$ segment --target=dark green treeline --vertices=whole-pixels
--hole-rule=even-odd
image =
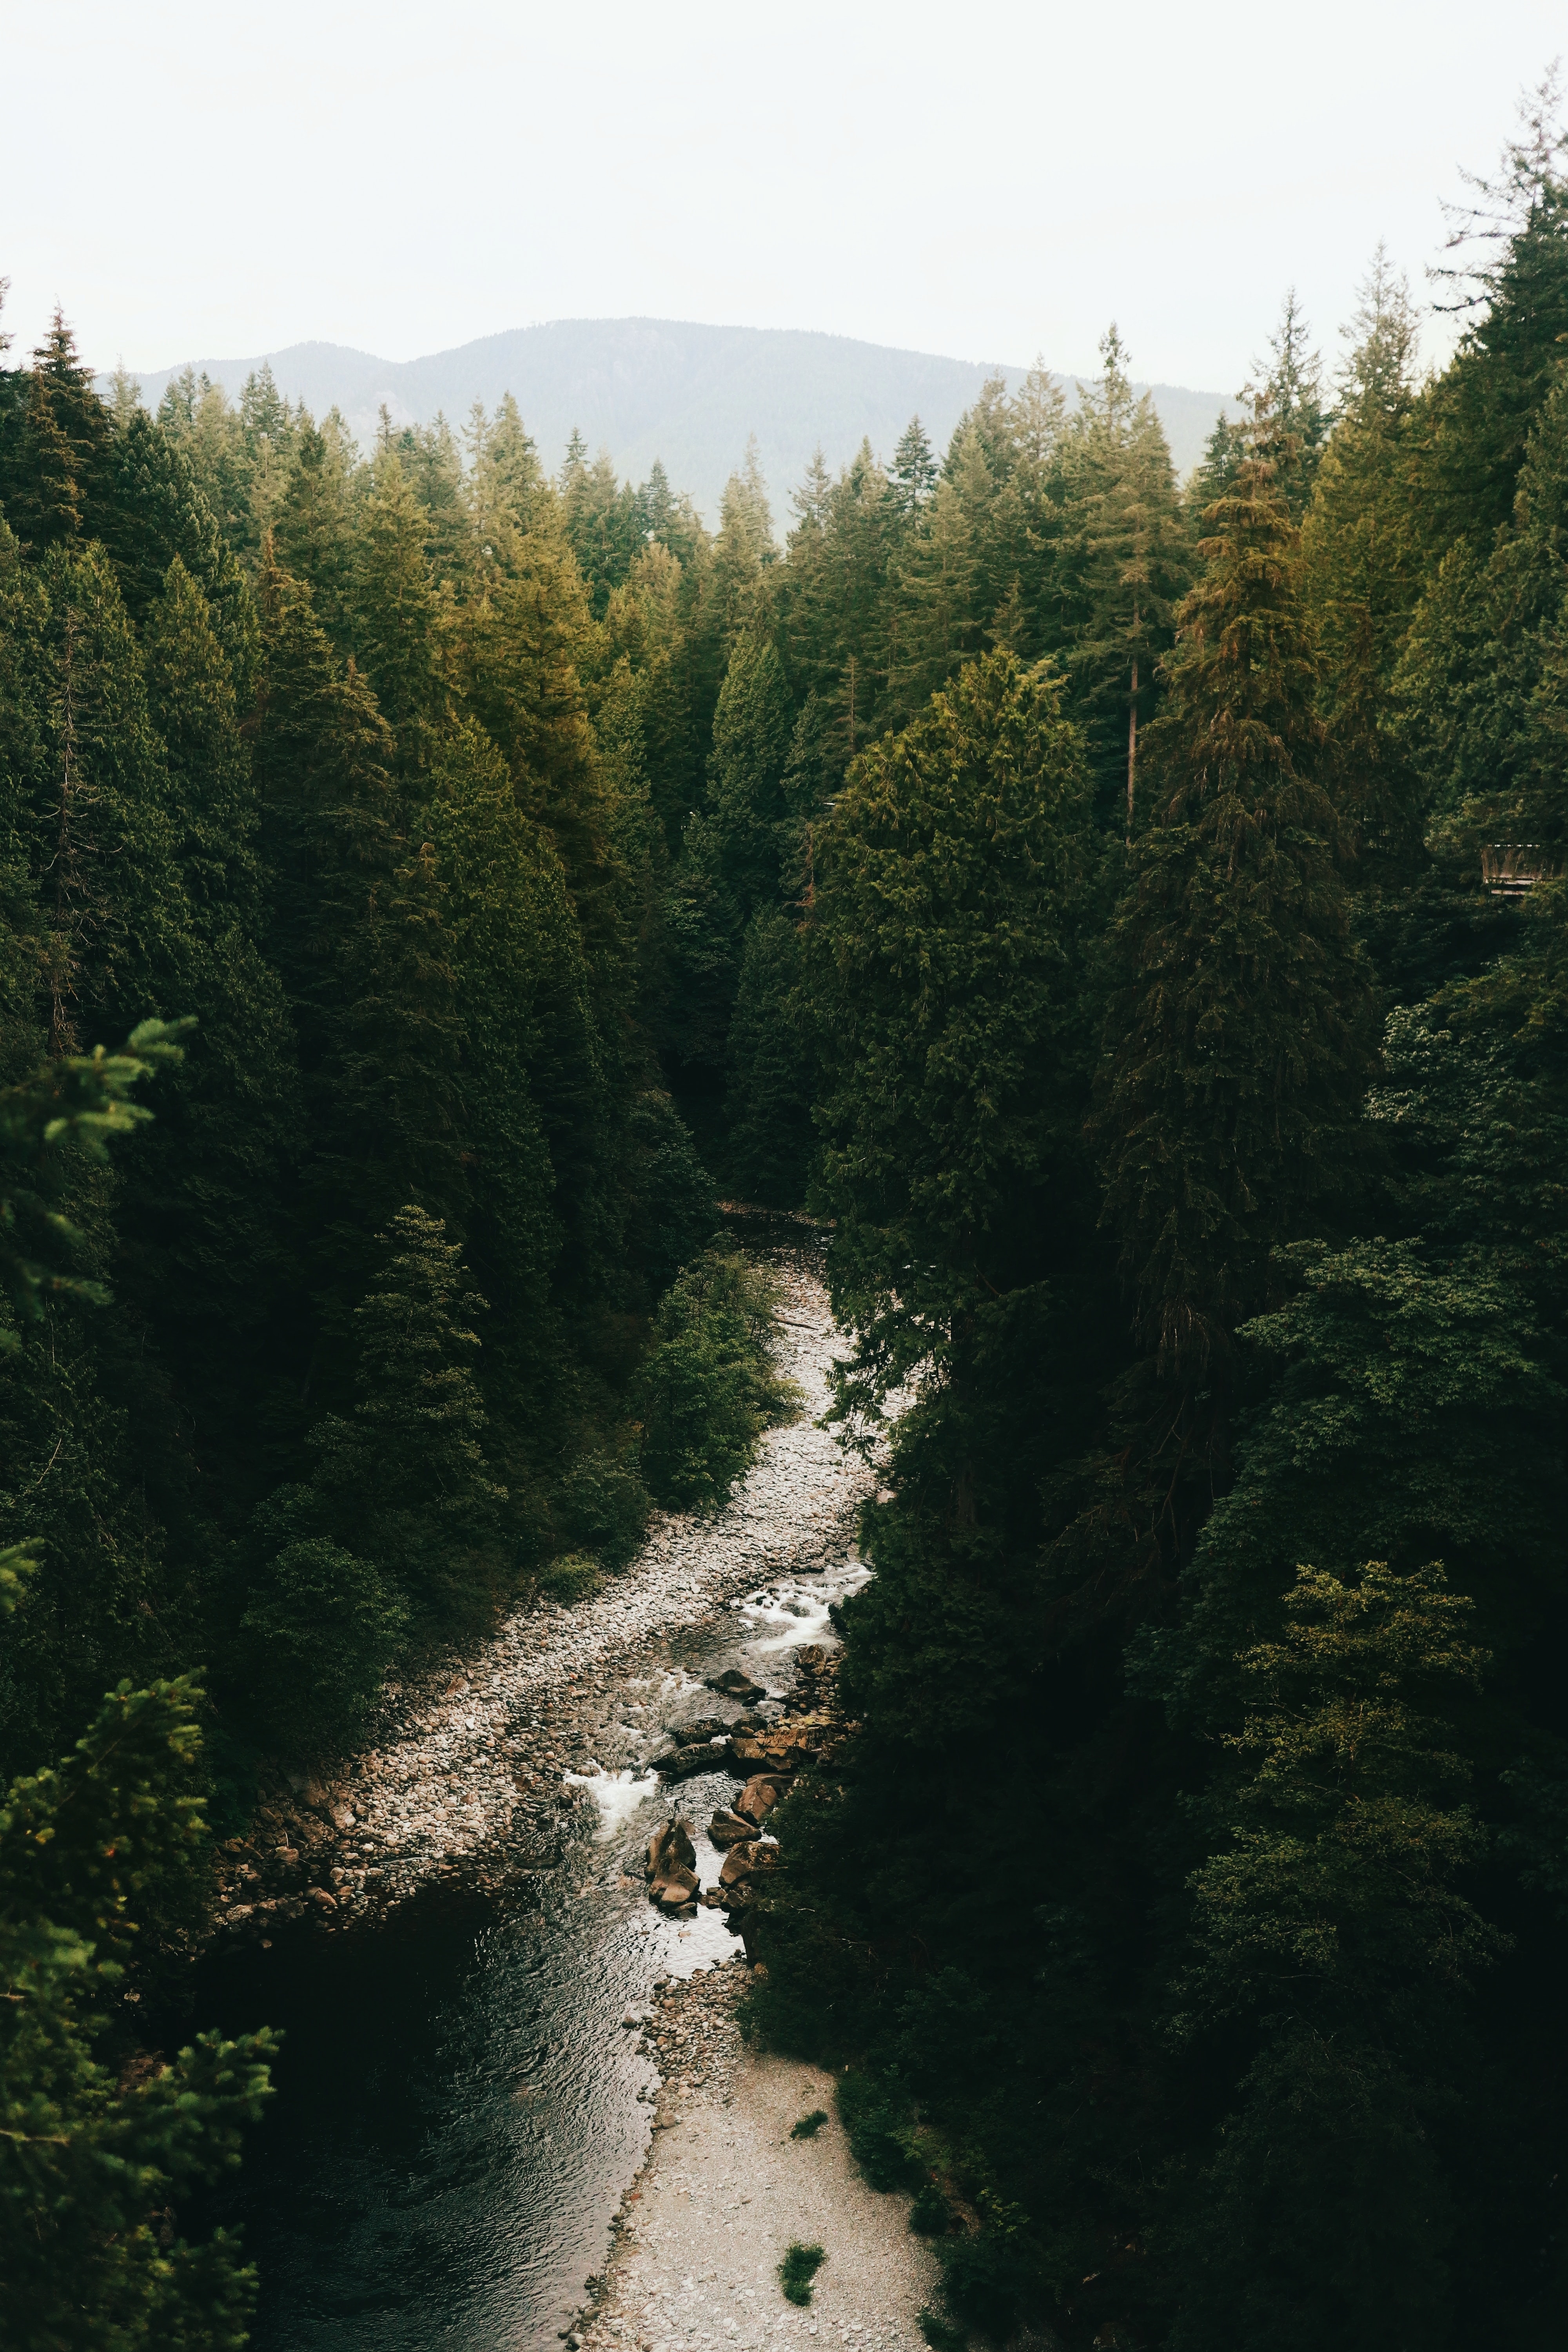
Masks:
[[[785,1874],[755,1933],[769,1970],[752,2002],[767,2031],[845,2067],[842,2116],[873,2180],[916,2189],[915,2222],[937,2237],[948,2304],[931,2342],[1044,2320],[1068,2347],[1440,2351],[1555,2333],[1568,2288],[1564,2194],[1568,1561],[1564,1548],[1568,1088],[1563,865],[1568,849],[1568,189],[1551,124],[1509,155],[1463,341],[1441,376],[1417,380],[1412,306],[1378,257],[1341,380],[1328,387],[1291,300],[1246,421],[1222,425],[1184,499],[1121,394],[1115,346],[1099,404],[1064,420],[1038,387],[982,403],[900,533],[900,473],[813,485],[778,575],[767,646],[723,689],[796,714],[774,809],[827,740],[837,751],[795,856],[797,1075],[749,995],[788,950],[776,916],[754,921],[731,1031],[737,1147],[792,1087],[815,1104],[811,1198],[835,1223],[830,1276],[858,1346],[838,1390],[846,1428],[889,1443],[884,1499],[867,1513],[876,1579],[843,1612],[849,1740],[784,1808]],[[1533,884],[1511,898],[1487,886],[1501,844]],[[720,824],[730,772],[720,707],[709,808]],[[808,631],[831,596],[845,617],[820,656]]]

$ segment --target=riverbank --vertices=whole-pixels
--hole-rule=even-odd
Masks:
[[[873,1473],[816,1425],[829,1402],[828,1368],[838,1347],[814,1238],[762,1252],[781,1287],[779,1363],[804,1395],[800,1418],[763,1437],[757,1460],[722,1510],[708,1517],[657,1514],[637,1559],[594,1599],[569,1608],[545,1601],[508,1617],[476,1658],[414,1687],[389,1687],[374,1746],[331,1781],[300,1776],[266,1790],[247,1838],[230,1841],[221,1855],[217,1926],[229,1935],[266,1941],[272,1927],[310,1917],[329,1932],[375,1924],[436,1880],[465,1880],[485,1886],[558,1865],[568,1817],[594,1796],[613,1811],[620,1791],[629,1811],[653,1758],[668,1745],[665,1722],[691,1713],[699,1692],[669,1666],[668,1643],[710,1626],[745,1595],[767,1595],[770,1581],[840,1566],[853,1548],[858,1507],[873,1486]],[[729,1721],[742,1709],[702,1693],[702,1711]]]
[[[937,2294],[938,2265],[930,2246],[908,2230],[909,2198],[872,2191],[855,2167],[835,2109],[833,2078],[818,2067],[752,2051],[742,2042],[734,2014],[748,1972],[738,1958],[660,1990],[644,2038],[662,2074],[652,2147],[617,2216],[613,2251],[591,2302],[567,2337],[568,2352],[711,2352],[719,2345],[751,2352],[826,2339],[845,2352],[921,2352],[920,2312]],[[782,2295],[777,2268],[794,2241],[824,2249],[809,2306],[795,2307]],[[810,2137],[793,2137],[794,2125],[819,2111],[826,2117]]]

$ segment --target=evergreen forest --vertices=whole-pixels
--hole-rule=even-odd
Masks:
[[[810,471],[779,518],[750,459],[710,528],[658,467],[637,487],[575,437],[552,472],[513,404],[357,445],[254,375],[238,403],[187,371],[151,415],[123,372],[101,398],[64,317],[0,377],[0,2343],[27,2352],[242,2346],[256,2283],[237,2244],[179,2226],[193,2189],[233,2163],[267,2093],[268,2035],[140,2055],[134,2017],[202,1939],[213,1841],[244,1827],[264,1757],[353,1749],[387,1676],[479,1640],[500,1611],[630,1560],[652,1505],[700,1509],[724,1496],[772,1413],[763,1294],[721,1235],[719,1196],[816,1220],[847,1355],[833,1407],[845,1444],[884,1451],[862,1540],[877,1574],[841,1611],[847,1739],[788,1799],[750,2011],[758,2032],[838,2069],[852,2144],[873,2183],[909,2186],[943,2267],[936,2352],[1038,2326],[1071,2352],[1455,2352],[1557,2340],[1568,2298],[1568,139],[1543,106],[1460,220],[1438,295],[1458,327],[1451,360],[1423,372],[1414,299],[1379,251],[1335,372],[1290,296],[1245,399],[1183,483],[1115,327],[1076,407],[1044,372],[989,385],[941,451],[913,419],[893,450]]]

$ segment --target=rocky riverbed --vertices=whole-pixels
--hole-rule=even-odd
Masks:
[[[800,1418],[764,1437],[757,1461],[718,1514],[657,1515],[637,1559],[592,1600],[567,1608],[545,1601],[509,1616],[479,1654],[416,1686],[388,1689],[376,1745],[330,1781],[301,1775],[267,1786],[247,1837],[231,1841],[220,1856],[219,1927],[232,1935],[266,1941],[273,1925],[310,1916],[332,1932],[375,1923],[436,1879],[467,1879],[483,1885],[556,1866],[578,1811],[594,1802],[608,1822],[647,1799],[652,1760],[679,1743],[679,1726],[710,1717],[710,1743],[745,1721],[763,1735],[774,1708],[701,1688],[679,1664],[678,1645],[751,1596],[754,1614],[778,1601],[769,1586],[841,1566],[853,1549],[858,1510],[874,1475],[816,1424],[828,1402],[827,1370],[838,1344],[813,1238],[801,1240],[763,1253],[780,1285],[779,1362],[804,1394]],[[789,1611],[808,1618],[807,1605],[784,1601],[781,1648],[790,1638]]]
[[[761,2352],[826,2338],[845,2352],[923,2352],[919,2315],[937,2293],[937,2264],[929,2244],[910,2232],[908,2198],[874,2192],[854,2167],[835,2111],[832,2078],[816,2067],[745,2048],[734,2015],[748,1971],[737,1959],[658,1988],[652,2011],[641,2023],[645,2051],[661,2071],[653,2144],[616,2216],[610,2261],[589,2284],[589,2300],[564,2337],[568,2352]],[[790,2242],[798,2240],[824,2250],[808,2306],[797,2307],[783,2296],[777,2269]],[[796,2137],[795,2125],[817,2116],[809,2132]]]

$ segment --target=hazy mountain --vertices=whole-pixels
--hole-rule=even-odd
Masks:
[[[556,467],[574,425],[594,450],[607,446],[623,476],[640,480],[660,457],[675,488],[687,490],[714,517],[724,480],[742,460],[749,434],[756,433],[778,522],[787,520],[787,500],[819,443],[835,470],[868,437],[887,457],[911,415],[918,413],[938,451],[988,376],[1000,372],[1016,384],[1025,371],[929,355],[822,333],[625,319],[557,321],[501,333],[416,360],[397,363],[330,342],[307,342],[265,355],[193,362],[237,396],[247,375],[267,357],[281,392],[320,414],[336,404],[363,442],[372,438],[383,404],[396,424],[428,422],[440,411],[457,424],[478,398],[490,409],[510,390],[548,467]],[[1151,388],[1180,472],[1196,463],[1223,396],[1157,384]],[[143,396],[154,408],[175,368],[142,376]]]

